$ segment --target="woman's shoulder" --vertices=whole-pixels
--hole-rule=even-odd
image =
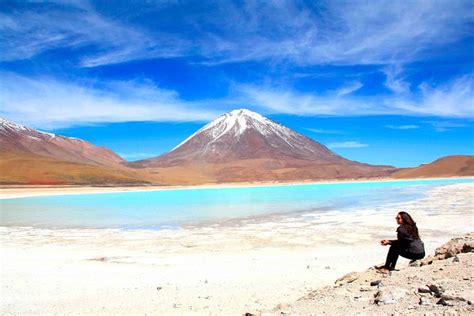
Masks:
[[[407,234],[408,233],[408,229],[407,229],[406,225],[402,224],[398,226],[397,231],[399,233],[403,233]]]
[[[401,224],[397,227],[397,231],[405,230],[406,231],[407,230],[406,225],[402,224]]]

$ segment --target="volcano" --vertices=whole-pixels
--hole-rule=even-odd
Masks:
[[[222,115],[206,125],[175,147],[171,151],[160,156],[135,162],[129,165],[138,168],[157,168],[155,174],[166,174],[173,171],[176,176],[182,179],[195,176],[206,179],[211,182],[257,181],[262,180],[268,181],[303,180],[379,177],[386,176],[397,169],[389,166],[374,166],[353,161],[343,158],[316,141],[259,114],[245,109],[239,109]]]

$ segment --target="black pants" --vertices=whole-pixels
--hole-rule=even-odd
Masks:
[[[425,257],[425,253],[412,253],[406,250],[405,247],[401,246],[399,242],[392,242],[387,257],[385,265],[385,269],[386,268],[390,270],[394,270],[399,256],[401,256],[408,259],[415,260],[421,259]]]

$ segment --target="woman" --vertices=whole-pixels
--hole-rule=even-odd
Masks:
[[[397,240],[381,240],[380,245],[390,245],[390,246],[385,265],[378,268],[379,271],[385,273],[394,270],[399,256],[400,255],[413,261],[424,258],[425,254],[423,242],[420,239],[416,224],[408,213],[404,212],[399,212],[396,217],[397,224],[399,224],[397,231]]]

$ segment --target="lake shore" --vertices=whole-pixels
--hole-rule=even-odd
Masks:
[[[201,189],[224,188],[251,187],[283,186],[302,185],[325,184],[357,183],[380,182],[415,181],[446,179],[456,179],[459,177],[447,177],[445,178],[422,178],[410,179],[374,178],[350,180],[314,181],[279,182],[275,181],[269,182],[247,182],[197,185],[181,186],[89,186],[85,185],[81,186],[76,186],[22,185],[0,185],[0,200],[5,199],[10,199],[27,197],[65,195],[84,194],[95,194],[121,192],[155,191],[166,190],[182,190]],[[462,177],[462,179],[474,179],[474,177]]]
[[[164,314],[241,315],[246,312],[272,309],[278,303],[291,303],[313,290],[333,283],[337,278],[350,271],[362,271],[373,265],[383,263],[388,248],[377,245],[380,239],[394,239],[396,226],[393,215],[399,210],[407,210],[417,221],[428,253],[451,238],[471,230],[474,183],[464,183],[435,187],[419,200],[383,205],[375,209],[359,209],[352,212],[331,211],[320,213],[303,213],[219,222],[157,231],[143,230],[95,229],[43,229],[27,227],[1,227],[1,287],[2,298],[0,309],[1,313],[82,313],[106,314],[117,313]],[[406,265],[408,260],[400,258],[399,265]]]

